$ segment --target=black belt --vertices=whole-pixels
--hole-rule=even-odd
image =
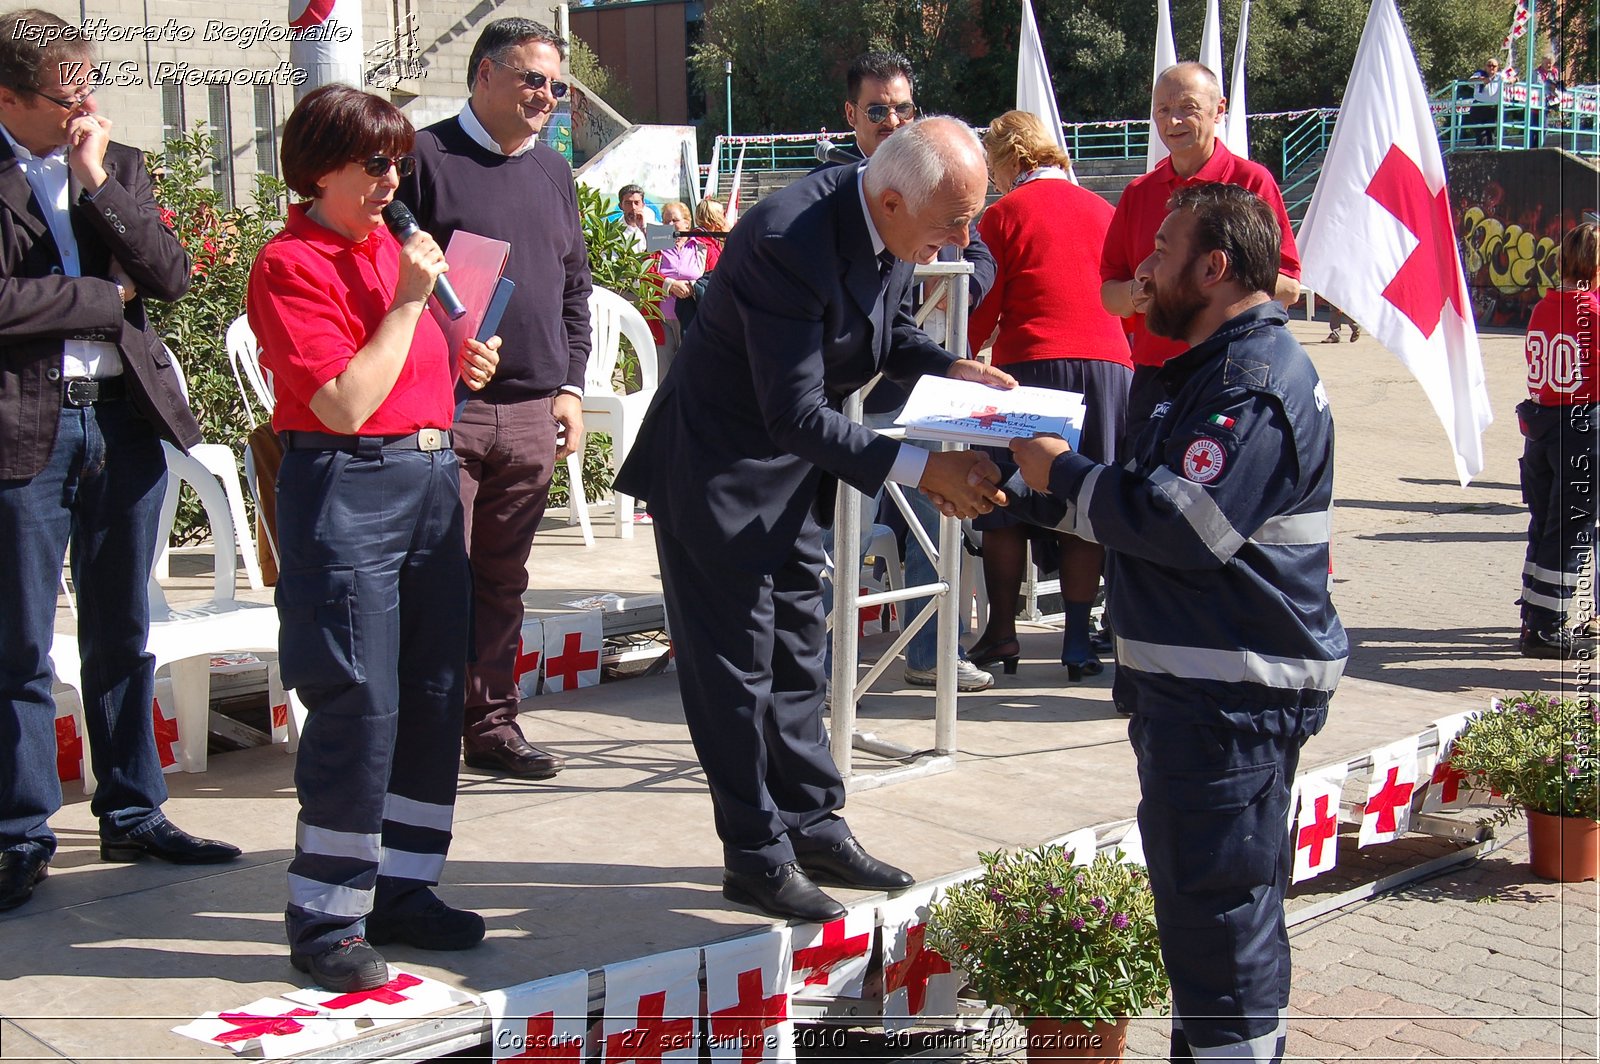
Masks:
[[[355,453],[385,450],[418,451],[431,452],[452,447],[451,430],[426,428],[405,436],[370,436],[342,435],[302,430],[286,430],[279,434],[284,447],[291,450],[332,450]]]
[[[85,408],[101,402],[125,400],[127,396],[126,381],[120,376],[105,378],[90,378],[84,377],[68,378],[64,379],[63,403],[74,408]]]

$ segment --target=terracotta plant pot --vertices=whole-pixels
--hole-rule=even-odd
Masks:
[[[1128,1018],[1124,1017],[1114,1023],[1100,1023],[1090,1024],[1074,1021],[1065,1022],[1047,1018],[1035,1018],[1028,1022],[1028,1059],[1032,1062],[1064,1060],[1082,1061],[1091,1064],[1114,1064],[1123,1060],[1126,1047]]]
[[[1534,874],[1542,878],[1564,882],[1577,882],[1600,879],[1600,823],[1586,818],[1557,816],[1536,812],[1530,809],[1527,813],[1529,828],[1530,862]]]

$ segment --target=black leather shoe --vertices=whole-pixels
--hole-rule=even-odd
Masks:
[[[336,945],[315,955],[291,953],[291,963],[297,970],[310,974],[323,989],[338,993],[349,993],[376,989],[385,985],[389,980],[387,962],[361,935],[343,939]]]
[[[1539,630],[1524,626],[1521,630],[1519,641],[1519,652],[1523,657],[1562,660],[1574,659],[1589,660],[1595,655],[1594,642],[1558,624],[1546,630]]]
[[[534,780],[551,778],[560,772],[565,765],[565,760],[558,755],[532,746],[519,736],[499,745],[480,750],[468,751],[464,755],[465,764],[469,767],[514,777]]]
[[[729,900],[754,907],[774,917],[821,923],[842,917],[846,910],[842,905],[822,891],[792,862],[767,872],[744,873],[728,870],[724,872],[722,894]]]
[[[6,851],[0,855],[0,911],[10,910],[20,906],[29,900],[35,887],[46,875],[50,857],[43,848],[36,846],[27,846],[20,849]]]
[[[178,864],[205,864],[228,862],[240,856],[239,848],[221,841],[204,839],[187,834],[165,818],[153,827],[135,834],[116,836],[100,835],[100,856],[103,861],[123,863],[138,861],[147,856]]]
[[[427,950],[451,951],[468,949],[481,942],[485,934],[485,922],[477,912],[453,908],[435,896],[431,896],[429,905],[417,911],[404,914],[370,914],[366,921],[366,936],[372,944],[381,945],[396,942]]]
[[[801,869],[816,882],[862,889],[883,890],[900,890],[910,887],[915,881],[911,875],[902,870],[870,857],[853,836],[830,848],[797,854],[797,861]]]

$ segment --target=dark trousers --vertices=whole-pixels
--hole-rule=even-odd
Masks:
[[[503,404],[468,400],[454,424],[453,439],[461,470],[460,493],[473,575],[474,662],[468,666],[464,737],[468,749],[493,747],[521,734],[516,722],[520,695],[515,675],[518,646],[524,615],[522,596],[528,585],[527,563],[535,533],[545,511],[556,451],[556,426],[550,397]]]
[[[711,791],[727,869],[758,873],[792,861],[796,852],[836,845],[851,833],[837,813],[845,801],[844,785],[832,758],[822,720],[826,626],[821,597],[821,532],[809,520],[786,563],[771,576],[738,571],[680,541],[658,523],[655,527],[658,555],[686,722]]]
[[[379,451],[367,454],[293,449],[285,454],[278,481],[280,657],[284,686],[297,690],[309,711],[294,771],[300,806],[286,920],[291,948],[312,954],[363,931],[368,912],[404,912],[427,902],[425,887],[438,882],[449,846],[457,777],[470,587],[462,530],[456,457],[451,451]]]
[[[1283,905],[1293,863],[1287,811],[1301,747],[1325,720],[1325,710],[1307,710],[1291,735],[1268,735],[1135,712],[1128,731],[1137,757],[1141,794],[1138,818],[1148,865],[1163,956],[1172,985],[1173,1013],[1172,1059],[1281,1060],[1290,987],[1290,954]]]
[[[99,785],[90,805],[106,833],[123,833],[158,823],[167,793],[154,740],[151,710],[154,688],[153,660],[145,651],[149,626],[148,587],[167,466],[155,430],[124,400],[61,410],[57,440],[45,469],[30,479],[0,481],[0,541],[7,555],[0,567],[0,850],[37,846],[53,855],[57,842],[46,821],[62,804],[56,758],[50,651],[63,562],[68,548],[79,609],[78,636],[88,752]]]
[[[1594,559],[1597,506],[1596,460],[1597,408],[1592,404],[1545,406],[1526,401],[1516,408],[1524,436],[1524,452],[1520,462],[1523,498],[1530,511],[1522,584],[1523,622],[1538,631],[1570,623],[1573,614],[1587,613],[1588,601],[1575,602],[1585,567]]]

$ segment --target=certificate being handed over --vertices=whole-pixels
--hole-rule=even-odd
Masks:
[[[1002,391],[974,382],[934,376],[920,377],[896,423],[905,427],[908,437],[1005,447],[1011,439],[1047,434],[1060,435],[1076,450],[1086,413],[1082,393],[1024,386]]]

